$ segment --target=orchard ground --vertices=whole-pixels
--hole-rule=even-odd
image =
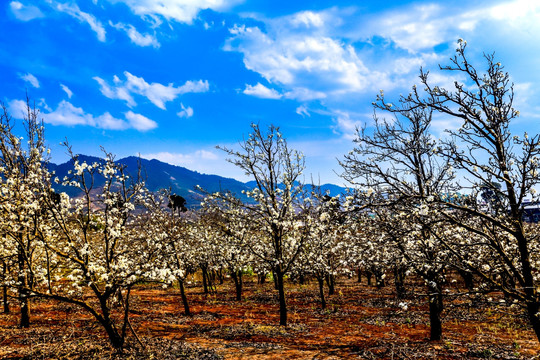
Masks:
[[[245,288],[243,301],[235,301],[234,285],[229,281],[217,286],[214,293],[204,294],[199,283],[188,286],[188,296],[193,312],[191,317],[184,316],[179,291],[149,284],[137,287],[132,293],[131,324],[140,341],[130,334],[127,348],[123,354],[116,354],[108,345],[108,340],[95,320],[75,306],[39,299],[33,301],[31,316],[32,323],[29,329],[17,329],[18,314],[16,306],[12,305],[10,314],[0,314],[0,359],[145,359],[151,356],[155,359],[425,359],[540,359],[538,342],[525,316],[519,309],[510,306],[498,292],[476,298],[460,295],[445,298],[445,309],[443,313],[443,341],[429,341],[429,321],[423,283],[409,279],[407,298],[396,300],[391,284],[381,289],[351,279],[344,277],[339,278],[335,295],[329,296],[327,309],[321,311],[316,280],[303,285],[287,282],[289,327],[278,326],[279,320],[277,294],[271,281],[262,285],[256,284],[256,277],[245,276]],[[461,293],[460,281],[449,284],[451,293]]]

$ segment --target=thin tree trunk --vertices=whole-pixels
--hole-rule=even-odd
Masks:
[[[207,267],[205,266],[201,266],[203,282],[203,290],[205,294],[207,294],[209,293],[208,286],[208,278]]]
[[[404,297],[406,292],[405,287],[405,271],[403,267],[401,266],[396,266],[394,269],[394,274],[396,293],[397,298],[400,299]]]
[[[18,279],[19,284],[18,287],[18,297],[20,305],[20,328],[28,328],[30,324],[29,293],[27,287],[27,282],[25,262],[24,249],[22,245],[23,244],[19,244],[18,255],[18,268],[19,272]],[[22,241],[22,233],[19,240]]]
[[[428,290],[430,325],[430,340],[441,340],[442,336],[442,329],[441,314],[443,310],[443,303],[442,294],[440,286],[434,284],[432,285],[428,285]]]
[[[360,283],[362,282],[362,275],[361,270],[359,267],[357,270],[357,282]]]
[[[331,274],[327,274],[326,276],[326,280],[329,291],[329,295],[334,295],[335,293],[335,276]]]
[[[235,286],[236,297],[236,301],[241,301],[242,299],[242,289],[243,285],[242,280],[242,274],[241,270],[237,271],[231,271],[231,276],[233,279]]]
[[[372,285],[372,275],[371,271],[367,271],[366,273],[367,281],[367,285],[370,286]]]
[[[276,272],[274,270],[272,273],[274,282],[274,286],[276,290],[279,290],[279,286]]]
[[[2,287],[3,297],[3,312],[6,313],[6,314],[10,312],[9,306],[8,295],[8,289],[7,285],[3,285]],[[7,264],[4,260],[3,262],[3,278],[4,280],[7,276]]]
[[[287,324],[287,309],[285,293],[284,288],[284,275],[280,268],[278,268],[274,273],[277,279],[278,291],[279,303],[280,321],[280,325],[282,326],[286,326]]]
[[[220,268],[218,272],[217,273],[218,278],[220,285],[223,285],[224,284],[224,280],[223,269]]]
[[[45,248],[46,258],[47,274],[47,278],[48,290],[49,294],[52,294],[51,279],[50,273],[51,275],[50,264],[49,251],[47,247]]]
[[[324,309],[326,308],[326,301],[324,291],[324,277],[320,276],[317,276],[317,278],[319,286],[319,290],[321,302],[321,308]]]
[[[462,278],[464,282],[465,286],[469,292],[473,292],[474,290],[473,273],[469,271],[463,270],[458,269],[458,272]]]
[[[191,316],[191,314],[187,297],[185,293],[184,281],[181,279],[177,279],[179,284],[182,302],[184,307],[184,312],[186,316]]]

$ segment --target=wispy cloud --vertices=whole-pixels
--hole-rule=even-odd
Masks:
[[[86,112],[81,107],[77,107],[67,101],[63,100],[58,105],[56,109],[52,111],[44,102],[41,106],[48,112],[41,112],[40,116],[46,123],[57,126],[87,126],[109,130],[119,130],[134,129],[143,132],[156,128],[158,126],[156,122],[142,115],[134,113],[130,111],[125,114],[125,119],[116,118],[108,112],[98,116]],[[26,102],[21,100],[13,100],[8,103],[8,108],[13,117],[19,119],[24,117],[26,113]]]
[[[178,116],[182,118],[189,118],[193,116],[194,112],[192,108],[188,106],[187,109],[182,103],[180,104],[182,110],[177,113]]]
[[[299,115],[303,117],[310,117],[311,115],[308,110],[306,106],[302,105],[298,107],[297,106],[296,113]]]
[[[64,84],[60,84],[60,85],[62,89],[67,95],[70,100],[73,95],[73,92],[65,85]]]
[[[64,3],[56,3],[52,2],[54,8],[59,11],[67,14],[78,20],[79,22],[88,24],[90,27],[96,34],[99,41],[104,42],[106,41],[106,31],[104,27],[101,22],[97,20],[95,16],[86,12],[81,11],[77,4],[73,3],[72,4]]]
[[[190,152],[183,153],[179,152],[172,152],[166,151],[140,154],[141,157],[148,160],[155,159],[173,165],[185,167],[195,171],[212,174],[224,168],[231,169],[230,164],[213,151],[205,149],[201,149]]]
[[[40,86],[40,84],[37,78],[33,75],[29,73],[25,74],[19,75],[20,78],[26,82],[27,82],[33,86],[35,88],[39,88]]]
[[[108,0],[115,3],[121,2],[126,4],[131,10],[135,14],[145,18],[151,17],[155,22],[162,18],[168,20],[173,20],[182,23],[191,24],[201,10],[210,9],[217,11],[222,11],[228,9],[237,4],[243,2],[243,0],[163,0],[159,1],[147,0]]]
[[[372,121],[372,115],[362,114],[358,114],[337,110],[335,110],[333,115],[334,121],[333,132],[348,140],[352,140],[356,138],[356,129],[361,127],[369,121]]]
[[[115,24],[111,22],[108,22],[111,26],[117,29],[125,32],[132,42],[137,45],[142,47],[151,46],[155,48],[159,48],[161,46],[159,42],[156,37],[150,34],[143,34],[137,31],[135,27],[129,24],[119,23]]]
[[[142,77],[138,77],[126,71],[124,74],[127,80],[123,81],[115,75],[113,79],[114,85],[110,85],[104,80],[97,76],[93,78],[99,83],[102,94],[107,97],[113,99],[118,99],[126,101],[129,107],[137,106],[132,94],[139,95],[145,97],[156,106],[161,109],[166,110],[165,103],[175,100],[179,95],[187,93],[197,93],[209,91],[209,85],[206,80],[188,81],[183,85],[179,86],[175,86],[172,84],[165,85],[158,83],[148,83]]]
[[[35,6],[31,5],[25,5],[18,1],[10,1],[9,8],[11,12],[18,20],[25,21],[29,21],[37,18],[41,18],[45,16],[39,8]]]

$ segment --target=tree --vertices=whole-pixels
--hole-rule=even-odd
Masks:
[[[4,297],[4,311],[8,310],[7,301],[7,288],[10,284],[16,289],[20,306],[20,327],[30,327],[30,295],[29,291],[34,285],[36,275],[33,271],[34,262],[40,255],[37,247],[39,226],[46,220],[48,214],[40,208],[51,200],[50,176],[46,168],[46,160],[48,152],[45,146],[45,140],[43,123],[38,118],[39,113],[27,98],[26,114],[22,123],[26,130],[26,138],[16,136],[13,131],[15,124],[4,105],[0,117],[0,211],[2,215],[0,219],[0,230],[2,234],[2,244],[0,248],[0,255],[3,267]],[[9,262],[15,265],[11,267],[11,277],[8,267]]]
[[[340,196],[332,197],[326,194],[322,195],[319,187],[312,186],[312,191],[304,194],[303,202],[300,206],[300,216],[302,220],[302,232],[305,238],[304,245],[300,253],[297,263],[293,269],[300,276],[310,275],[315,277],[318,283],[321,306],[324,310],[327,304],[324,289],[324,281],[327,281],[329,288],[329,295],[333,295],[336,276],[340,271],[344,271],[346,262],[344,249],[348,243],[348,239],[343,222],[345,218],[340,207]]]
[[[269,266],[276,276],[280,313],[280,325],[287,325],[287,309],[284,282],[284,275],[290,270],[302,247],[304,238],[298,234],[302,224],[297,219],[295,208],[295,202],[302,189],[297,182],[304,169],[304,158],[299,152],[289,149],[286,141],[276,127],[270,126],[266,135],[261,131],[258,125],[252,124],[252,132],[247,139],[240,143],[240,150],[218,147],[231,156],[228,161],[244,170],[245,174],[253,178],[256,184],[254,189],[246,194],[253,202],[243,204],[242,209],[247,216],[253,230],[248,246],[255,257]]]
[[[202,204],[200,223],[199,225],[212,233],[210,237],[213,241],[211,246],[214,254],[216,265],[220,268],[225,268],[233,280],[235,286],[236,300],[242,301],[243,277],[243,273],[253,264],[253,257],[246,243],[249,238],[250,225],[246,223],[248,217],[242,210],[242,202],[231,194],[222,194],[222,198],[215,198],[211,196],[206,197]]]
[[[161,278],[167,283],[172,283],[176,280],[178,284],[185,315],[191,316],[191,311],[185,289],[186,280],[189,275],[195,273],[197,266],[197,260],[196,253],[199,246],[196,219],[191,212],[179,212],[172,208],[167,210],[166,203],[170,197],[169,191],[151,197],[146,205],[145,223],[144,228],[145,236],[150,239],[155,239],[158,250],[157,256],[154,262],[154,266],[156,270],[162,272]]]
[[[485,74],[478,73],[476,69],[468,60],[466,54],[466,42],[460,39],[450,65],[439,67],[442,71],[459,74],[467,79],[465,83],[454,82],[454,89],[447,89],[431,85],[428,72],[420,71],[420,80],[425,91],[420,91],[415,86],[409,95],[401,98],[402,104],[412,111],[416,109],[427,109],[461,121],[461,127],[455,131],[449,131],[451,138],[442,143],[439,152],[463,176],[457,184],[470,192],[469,201],[451,203],[437,197],[433,205],[447,209],[441,212],[449,222],[462,229],[463,235],[459,242],[445,242],[445,246],[452,251],[460,267],[473,272],[491,288],[498,289],[524,307],[532,327],[540,341],[540,277],[539,240],[537,226],[522,222],[524,200],[531,195],[537,201],[536,188],[540,181],[538,169],[540,162],[540,135],[530,136],[526,133],[520,137],[511,133],[511,124],[520,114],[513,106],[514,92],[510,77],[501,64],[495,61],[494,53],[485,55],[487,70]],[[493,211],[475,201],[479,194],[490,192],[502,206],[503,211]],[[490,262],[481,264],[477,261],[479,254],[483,254],[482,258]],[[381,97],[381,106],[390,105]]]
[[[377,109],[384,111],[391,110],[397,117],[392,120],[380,119],[376,116],[372,135],[367,128],[357,129],[356,146],[340,163],[344,170],[343,177],[351,183],[358,183],[368,190],[359,193],[362,199],[361,203],[368,205],[376,216],[386,237],[395,242],[398,249],[417,273],[427,282],[431,330],[430,339],[439,340],[442,334],[441,314],[443,309],[442,295],[444,280],[444,256],[439,250],[438,239],[433,236],[434,226],[439,220],[427,205],[447,189],[453,176],[450,165],[435,154],[438,145],[429,132],[432,116],[432,112],[421,107],[415,108],[407,107],[407,102],[400,108],[383,102],[373,103]],[[391,217],[385,216],[390,211]]]
[[[81,197],[70,199],[66,193],[60,193],[60,202],[49,204],[50,220],[38,228],[40,248],[46,260],[33,268],[35,286],[29,289],[32,295],[69,303],[80,307],[91,314],[100,324],[107,333],[110,343],[115,348],[123,348],[128,328],[135,334],[129,322],[130,298],[131,289],[141,281],[162,280],[163,272],[155,266],[159,246],[154,239],[144,236],[142,216],[136,207],[145,203],[149,195],[141,181],[137,178],[131,179],[124,166],[117,164],[111,154],[105,153],[105,160],[91,164],[80,162],[68,146],[73,164],[71,175],[62,180],[63,185],[75,187],[83,193]],[[97,175],[104,178],[104,184],[98,188],[95,184]],[[119,304],[122,310],[116,310]]]

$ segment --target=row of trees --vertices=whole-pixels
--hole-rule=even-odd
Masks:
[[[388,102],[382,91],[374,105],[377,110],[394,115],[391,120],[377,119],[373,133],[368,134],[366,129],[359,130],[355,149],[341,162],[346,179],[374,189],[374,195],[366,199],[379,219],[380,231],[390,239],[416,273],[426,281],[430,305],[431,339],[439,339],[441,335],[440,314],[442,310],[444,278],[445,270],[451,267],[462,273],[469,284],[473,276],[480,280],[484,290],[497,289],[524,308],[536,334],[540,339],[540,321],[538,225],[523,222],[526,199],[537,202],[536,189],[539,183],[538,171],[540,146],[540,135],[530,136],[526,133],[521,137],[511,134],[511,123],[520,113],[513,108],[514,91],[509,76],[492,55],[486,55],[487,73],[479,74],[466,58],[466,42],[459,40],[456,54],[451,60],[451,65],[440,67],[444,71],[456,73],[467,78],[465,83],[454,82],[454,89],[447,89],[432,85],[427,72],[420,72],[421,91],[415,86],[410,94],[400,97],[398,106]],[[448,138],[436,140],[429,130],[435,113],[462,122],[457,130],[448,130]]]
[[[344,178],[357,187],[336,198],[321,193],[316,186],[303,186],[300,182],[304,166],[302,154],[290,149],[278,128],[272,126],[264,133],[257,124],[238,150],[223,148],[231,161],[255,179],[255,188],[245,193],[247,202],[230,193],[207,194],[200,209],[183,213],[166,207],[169,193],[148,193],[140,176],[132,177],[106,153],[103,163],[81,164],[66,143],[74,164],[70,177],[58,179],[47,171],[43,128],[36,110],[28,106],[26,140],[13,135],[13,123],[5,108],[1,117],[0,150],[2,154],[0,171],[1,251],[4,293],[9,289],[17,295],[21,311],[21,326],[29,326],[29,298],[39,296],[75,304],[91,313],[103,327],[114,347],[123,347],[128,330],[135,334],[129,322],[130,290],[140,282],[156,281],[165,285],[178,284],[186,315],[191,314],[184,286],[188,276],[200,270],[206,285],[211,273],[227,273],[234,280],[237,300],[242,298],[242,275],[248,269],[260,274],[272,273],[278,295],[281,325],[287,325],[286,275],[297,278],[312,277],[318,281],[323,308],[326,304],[324,282],[333,292],[334,278],[341,272],[362,271],[375,275],[377,285],[382,287],[388,274],[393,271],[398,297],[404,294],[404,277],[411,272],[425,280],[432,339],[442,338],[441,316],[449,269],[461,274],[471,294],[498,290],[526,311],[532,326],[540,340],[539,253],[538,226],[523,222],[524,199],[534,196],[538,175],[539,136],[512,137],[509,124],[519,113],[512,108],[513,92],[508,75],[491,55],[486,56],[488,73],[479,75],[465,56],[466,43],[461,40],[451,65],[441,69],[466,75],[468,81],[450,90],[430,85],[427,73],[421,71],[422,92],[415,88],[396,105],[389,103],[381,92],[374,104],[377,112],[394,115],[392,119],[375,117],[375,127],[358,129],[355,148],[341,160]],[[432,119],[437,112],[462,121],[462,126],[440,141],[429,132]],[[51,184],[55,180],[78,189],[82,196],[71,199],[64,193],[55,194]],[[105,177],[105,186],[95,187],[96,176]]]

